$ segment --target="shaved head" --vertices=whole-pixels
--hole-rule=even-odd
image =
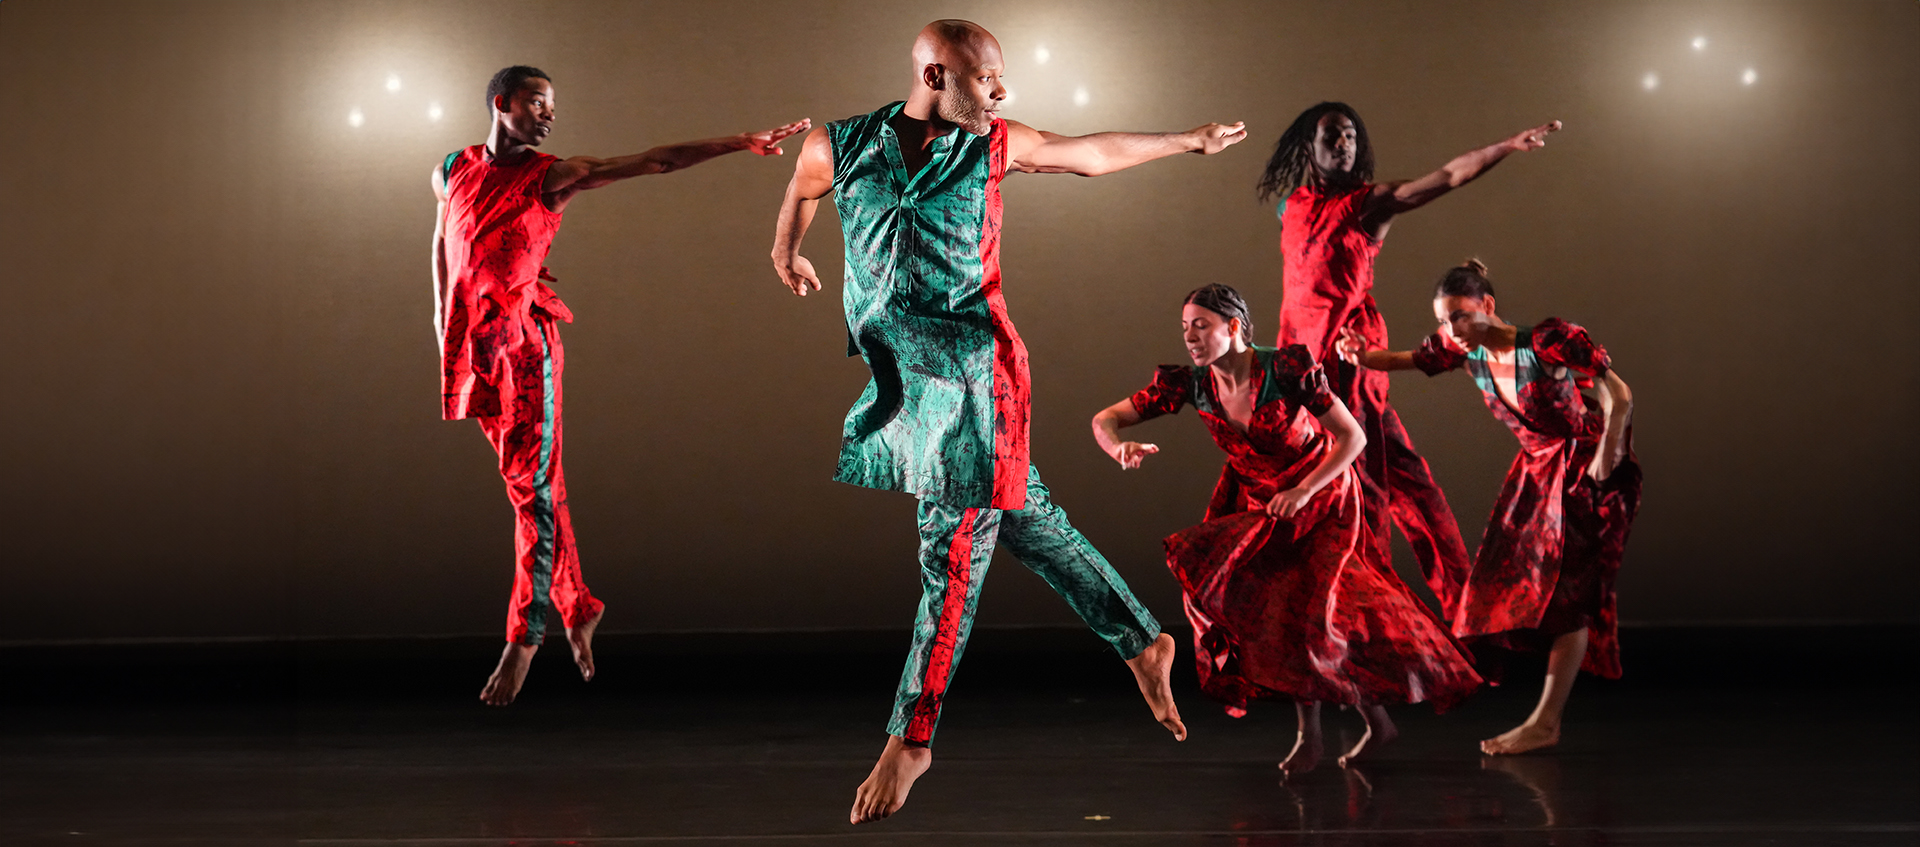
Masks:
[[[917,36],[912,49],[915,84],[910,102],[917,100],[929,103],[932,112],[941,119],[953,123],[974,134],[984,134],[989,131],[1006,91],[999,82],[1003,59],[998,41],[983,27],[967,20],[937,20],[925,26]]]

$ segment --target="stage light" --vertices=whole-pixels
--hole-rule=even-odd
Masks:
[[[1073,97],[1074,105],[1082,107],[1087,106],[1090,101],[1090,95],[1085,86],[1079,86],[1074,90]]]
[[[391,93],[395,93],[399,91],[401,87],[401,79],[395,74],[389,74],[386,79],[386,90]]]
[[[1753,85],[1757,80],[1757,71],[1752,68],[1748,68],[1741,74],[1741,81],[1743,85]]]
[[[347,118],[349,125],[356,128],[362,126],[364,122],[364,115],[359,108],[354,108],[350,110]]]
[[[1704,51],[1708,43],[1707,37],[1701,36],[1696,36],[1691,43],[1692,49],[1697,52]]]
[[[1645,90],[1651,91],[1657,88],[1660,82],[1659,78],[1656,73],[1649,72],[1642,78],[1641,83]]]
[[[430,121],[439,121],[443,116],[443,110],[441,106],[437,101],[429,104],[427,111],[427,116]]]
[[[1035,59],[1037,63],[1044,64],[1048,62],[1051,56],[1050,51],[1044,45],[1037,47],[1035,54]]]

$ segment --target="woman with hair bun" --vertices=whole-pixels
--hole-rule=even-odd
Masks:
[[[1094,416],[1095,441],[1125,469],[1138,467],[1158,446],[1119,439],[1118,430],[1192,405],[1228,458],[1202,523],[1166,539],[1167,563],[1183,588],[1183,604],[1193,627],[1201,688],[1239,718],[1253,699],[1287,699],[1296,702],[1299,739],[1280,767],[1290,775],[1312,769],[1323,755],[1319,707],[1322,700],[1358,707],[1368,731],[1340,760],[1342,766],[1398,735],[1383,706],[1427,700],[1442,709],[1472,693],[1482,681],[1441,622],[1394,573],[1370,533],[1353,464],[1367,439],[1305,346],[1254,347],[1246,303],[1232,287],[1215,284],[1194,290],[1183,301],[1181,330],[1192,366],[1161,366],[1150,385]]]
[[[1491,413],[1515,433],[1522,446],[1507,476],[1462,591],[1452,625],[1452,634],[1477,645],[1549,653],[1544,692],[1533,714],[1518,727],[1479,744],[1488,754],[1515,754],[1554,745],[1559,739],[1562,714],[1578,669],[1612,679],[1621,676],[1614,582],[1640,498],[1642,475],[1631,447],[1632,392],[1613,368],[1609,354],[1578,325],[1550,317],[1529,328],[1508,324],[1499,317],[1485,264],[1472,260],[1450,270],[1435,286],[1433,306],[1440,329],[1413,352],[1373,349],[1359,333],[1344,329],[1337,345],[1340,356],[1354,365],[1381,371],[1417,368],[1431,376],[1464,367],[1475,380]]]

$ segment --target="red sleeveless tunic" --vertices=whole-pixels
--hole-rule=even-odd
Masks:
[[[1360,225],[1359,218],[1373,185],[1363,184],[1349,191],[1329,195],[1307,185],[1295,189],[1287,198],[1282,214],[1281,251],[1284,260],[1283,297],[1277,347],[1301,343],[1318,362],[1339,362],[1334,349],[1340,327],[1353,327],[1376,348],[1387,348],[1387,328],[1371,294],[1374,280],[1374,262],[1381,246]],[[1336,375],[1334,393],[1351,406],[1364,399],[1368,408],[1380,408],[1386,404],[1388,380],[1386,373],[1363,370],[1354,377],[1356,385],[1340,385]]]
[[[501,414],[500,391],[513,348],[529,337],[526,325],[539,317],[570,322],[573,315],[541,279],[551,279],[542,265],[561,222],[561,214],[547,209],[541,200],[541,187],[554,156],[530,150],[513,163],[502,164],[489,160],[484,145],[475,145],[450,156],[444,168],[447,208],[442,230],[450,289],[446,308],[442,353],[443,418],[493,417]]]

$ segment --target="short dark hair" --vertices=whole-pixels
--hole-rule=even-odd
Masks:
[[[505,95],[510,102],[512,95],[518,92],[528,79],[537,78],[551,82],[551,78],[543,71],[533,66],[517,65],[504,68],[494,74],[487,86],[486,97],[487,108],[491,111],[496,97]]]
[[[1450,269],[1435,285],[1434,296],[1437,299],[1444,296],[1465,297],[1481,300],[1494,295],[1494,290],[1486,276],[1489,268],[1477,258],[1469,258],[1461,265]]]
[[[1262,202],[1271,202],[1276,196],[1282,198],[1307,181],[1312,165],[1311,147],[1314,142],[1319,121],[1329,113],[1345,115],[1354,125],[1356,136],[1356,154],[1351,176],[1355,183],[1372,182],[1375,162],[1366,127],[1357,112],[1345,102],[1326,101],[1309,108],[1298,115],[1279,140],[1262,176],[1255,187]]]
[[[1244,343],[1252,344],[1252,323],[1246,301],[1234,288],[1223,284],[1215,283],[1197,288],[1187,294],[1181,305],[1198,305],[1229,319],[1238,319],[1241,324],[1241,336]]]

